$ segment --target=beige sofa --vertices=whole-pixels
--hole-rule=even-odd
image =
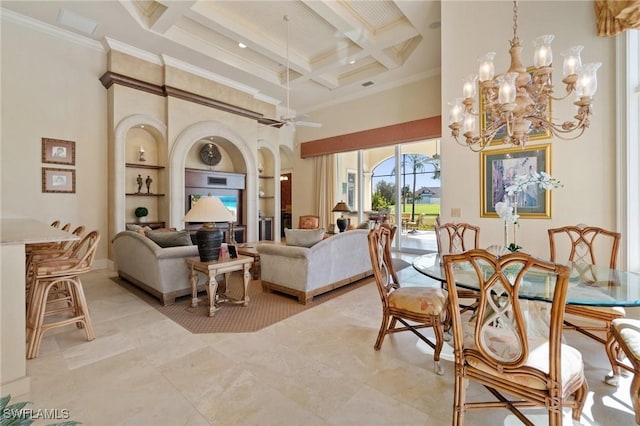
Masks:
[[[274,290],[296,296],[300,303],[305,304],[317,295],[359,280],[372,274],[372,270],[368,247],[368,230],[352,230],[332,236],[321,241],[309,248],[268,243],[259,244],[256,248],[260,255],[262,287],[265,292]]]
[[[115,254],[116,269],[120,277],[143,289],[157,298],[165,305],[174,303],[176,297],[191,294],[191,287],[189,279],[189,272],[184,259],[188,257],[198,256],[198,250],[196,245],[162,248],[147,237],[133,231],[124,231],[117,234],[112,241]]]

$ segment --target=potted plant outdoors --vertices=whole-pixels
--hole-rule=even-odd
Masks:
[[[148,209],[145,207],[137,207],[134,212],[135,216],[137,217],[139,222],[142,223],[146,222],[146,218],[148,214]]]

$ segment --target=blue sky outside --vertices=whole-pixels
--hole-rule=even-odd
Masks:
[[[383,180],[393,183],[395,182],[395,176],[388,176],[393,172],[395,165],[395,159],[391,157],[382,162],[373,169],[373,178],[372,187],[374,191],[378,181]],[[436,170],[432,164],[427,164],[424,169],[424,174],[417,174],[416,185],[416,189],[423,187],[440,187],[441,183],[440,179],[433,179],[433,172]],[[413,175],[411,172],[410,161],[406,170],[406,175],[405,186],[407,185],[411,188],[413,181]]]

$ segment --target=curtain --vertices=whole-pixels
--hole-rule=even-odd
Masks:
[[[640,0],[595,0],[594,7],[595,11],[598,36],[613,36],[622,32],[633,28],[640,29]]]
[[[334,188],[335,176],[335,155],[322,155],[314,158],[315,164],[315,193],[317,194],[316,203],[314,210],[319,217],[320,226],[328,230],[328,225],[333,222],[333,217],[331,211],[335,204],[335,192]]]

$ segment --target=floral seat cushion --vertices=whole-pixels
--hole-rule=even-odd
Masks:
[[[446,292],[439,288],[417,287],[401,287],[390,294],[388,299],[390,307],[430,315],[440,315],[444,310],[447,299]]]

